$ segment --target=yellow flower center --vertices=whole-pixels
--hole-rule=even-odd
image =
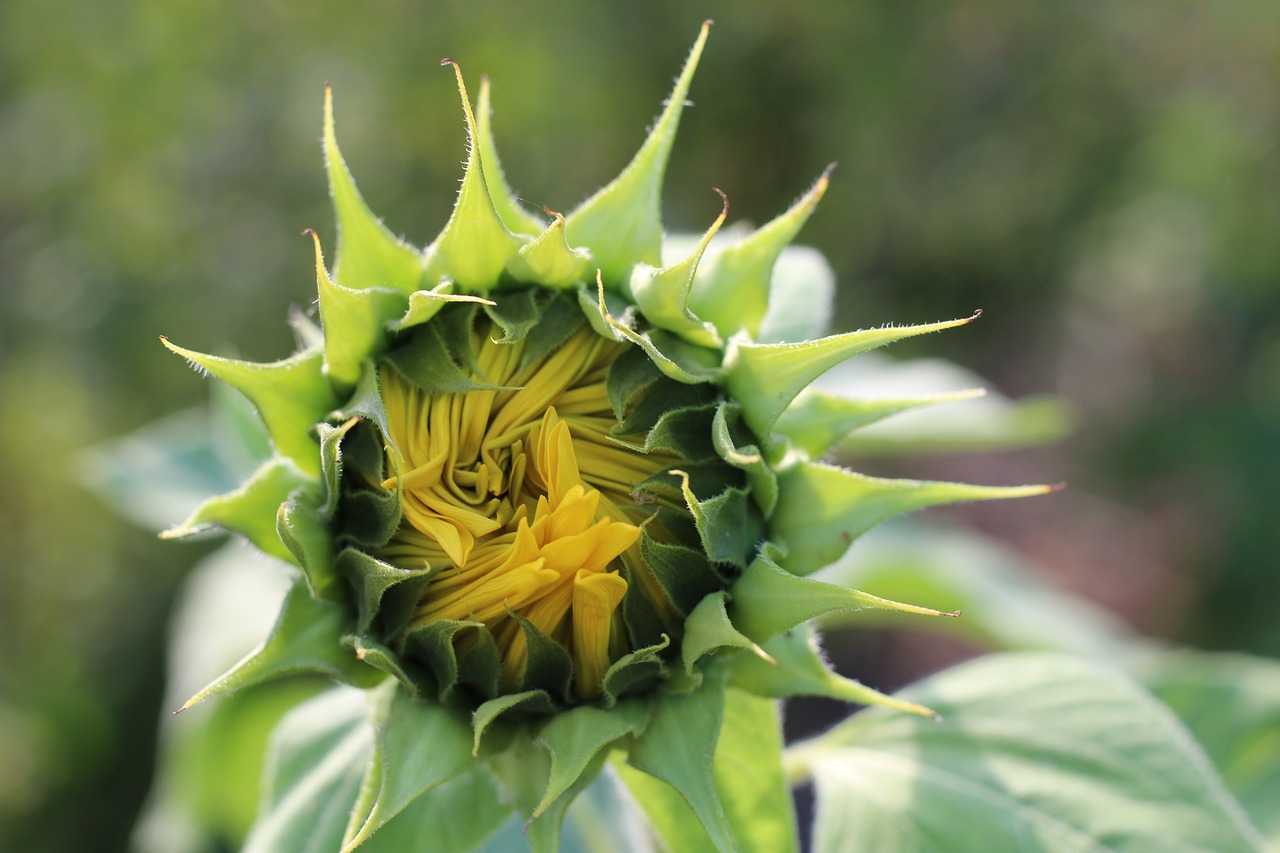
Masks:
[[[528,658],[525,632],[517,616],[568,650],[574,663],[573,689],[580,700],[597,696],[608,666],[629,649],[618,609],[629,584],[617,571],[622,560],[639,561],[640,525],[653,511],[638,504],[632,494],[635,485],[674,462],[668,455],[642,453],[610,433],[616,422],[605,385],[608,370],[624,346],[603,338],[584,326],[556,351],[524,365],[525,343],[501,344],[489,339],[489,325],[481,321],[474,332],[476,379],[500,389],[431,394],[418,388],[387,367],[379,374],[389,433],[388,466],[398,474],[381,485],[401,491],[403,523],[379,555],[398,566],[433,570],[413,618],[414,628],[441,620],[477,621],[488,626],[502,656],[504,690],[517,690]]]

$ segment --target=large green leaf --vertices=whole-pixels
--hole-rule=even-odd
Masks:
[[[892,599],[919,603],[962,614],[959,619],[935,620],[922,627],[957,633],[995,649],[1064,651],[1106,661],[1132,648],[1130,631],[1103,610],[1050,585],[1022,556],[982,535],[943,524],[913,520],[893,520],[865,535],[845,558],[815,573],[811,578],[838,586],[869,590]],[[875,613],[842,611],[822,617],[824,628],[853,623],[864,626],[877,617]]]
[[[1158,655],[1135,668],[1139,679],[1173,710],[1201,744],[1221,775],[1225,785],[1238,799],[1272,845],[1280,849],[1280,662],[1237,654],[1216,654],[1185,651]]]
[[[347,688],[334,688],[300,706],[286,716],[274,735],[265,776],[262,812],[243,849],[245,853],[328,853],[339,849],[348,817],[358,795],[373,745],[373,731],[368,722],[364,692]]]
[[[1123,851],[1259,851],[1265,844],[1220,781],[1208,760],[1174,716],[1137,685],[1108,668],[1065,656],[1029,653],[992,656],[957,667],[903,692],[901,696],[936,709],[944,719],[938,723],[878,709],[861,712],[823,737],[794,746],[789,756],[794,778],[811,773],[816,785],[815,849],[821,851]]]
[[[738,850],[747,853],[784,853],[798,849],[794,814],[780,759],[782,740],[777,703],[731,689],[726,692],[722,724],[712,763],[714,788],[727,815],[731,835],[714,843],[687,803],[671,787],[625,766],[618,769],[623,781],[644,810],[661,846],[673,852]]]

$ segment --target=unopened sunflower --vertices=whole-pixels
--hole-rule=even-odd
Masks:
[[[1044,487],[1000,488],[872,478],[818,461],[847,432],[928,399],[871,402],[805,390],[827,368],[895,340],[965,324],[973,318],[796,340],[797,303],[823,301],[824,293],[774,292],[775,268],[828,185],[826,173],[785,213],[733,245],[707,253],[723,212],[684,258],[664,265],[659,201],[663,172],[707,30],[705,25],[665,107],[635,158],[617,178],[567,215],[533,216],[519,205],[506,183],[490,134],[487,85],[474,110],[455,64],[470,150],[452,217],[434,242],[420,250],[396,238],[366,207],[338,150],[330,92],[325,97],[324,149],[339,228],[337,261],[328,268],[314,233],[320,327],[296,322],[303,349],[284,361],[258,365],[166,346],[241,391],[257,406],[276,454],[238,491],[207,501],[173,536],[226,527],[301,570],[272,633],[259,650],[190,701],[293,673],[320,672],[370,690],[375,739],[363,782],[344,821],[346,850],[362,843],[431,789],[466,778],[496,780],[503,804],[524,813],[535,848],[555,850],[564,809],[607,762],[657,778],[679,792],[717,848],[732,849],[735,833],[718,798],[710,758],[734,701],[811,694],[929,713],[831,673],[806,622],[829,611],[872,607],[938,615],[933,611],[806,578],[841,557],[856,537],[887,517],[929,505],[1041,493]]]

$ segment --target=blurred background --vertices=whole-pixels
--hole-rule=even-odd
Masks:
[[[162,692],[166,619],[184,572],[214,545],[162,544],[82,487],[85,449],[206,400],[209,388],[156,342],[161,333],[191,348],[270,360],[291,351],[285,315],[314,298],[309,226],[333,249],[333,229],[319,144],[323,82],[335,85],[339,141],[368,201],[394,230],[423,245],[444,225],[465,157],[462,117],[443,57],[458,59],[474,88],[483,72],[492,78],[496,133],[510,182],[532,207],[566,210],[620,170],[638,145],[705,17],[716,19],[670,167],[666,196],[669,229],[703,230],[721,208],[712,186],[728,193],[732,218],[762,222],[780,211],[835,160],[834,184],[800,240],[821,249],[837,271],[840,328],[947,319],[986,309],[977,325],[897,346],[895,355],[942,355],[978,372],[1007,395],[1061,394],[1078,424],[1071,438],[1045,450],[858,462],[868,472],[1001,483],[1069,481],[1071,488],[1050,498],[963,510],[956,516],[1003,539],[1055,580],[1153,636],[1208,648],[1280,655],[1280,516],[1280,87],[1280,5],[1268,0],[1028,3],[1023,0],[649,0],[645,2],[464,0],[225,4],[211,0],[49,0],[0,4],[0,482],[0,850],[123,850],[151,777]],[[862,663],[879,667],[868,682],[890,689],[962,652],[884,633],[866,636]]]

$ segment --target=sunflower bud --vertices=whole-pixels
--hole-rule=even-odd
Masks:
[[[800,339],[822,310],[824,292],[775,291],[776,269],[828,186],[825,172],[791,208],[735,245],[709,252],[728,205],[684,258],[664,264],[659,199],[665,166],[707,32],[705,25],[665,107],[635,158],[617,178],[566,216],[535,217],[520,207],[505,182],[488,126],[489,91],[483,84],[475,111],[455,63],[470,151],[454,212],[438,237],[422,250],[395,238],[366,207],[338,150],[331,92],[325,96],[324,149],[340,233],[338,260],[331,270],[313,233],[321,329],[302,328],[306,348],[278,363],[239,362],[167,346],[249,396],[271,435],[276,455],[238,491],[210,500],[171,536],[226,527],[302,570],[273,633],[261,649],[192,700],[297,671],[320,672],[376,691],[377,751],[343,843],[354,848],[406,806],[405,777],[417,795],[475,767],[438,758],[461,746],[503,779],[517,808],[531,818],[534,846],[553,849],[562,809],[616,746],[630,764],[679,790],[719,847],[733,846],[709,773],[669,746],[690,741],[714,748],[728,686],[771,698],[807,693],[925,712],[835,675],[803,623],[833,610],[870,607],[942,615],[805,577],[842,556],[855,537],[892,515],[939,503],[1041,494],[1045,487],[1000,488],[870,478],[817,460],[850,430],[929,400],[873,402],[802,391],[827,369],[857,354],[904,338],[967,324],[974,318]],[[403,766],[400,745],[416,737],[407,719],[431,717],[435,757],[424,766]],[[528,759],[534,743],[551,761]]]

